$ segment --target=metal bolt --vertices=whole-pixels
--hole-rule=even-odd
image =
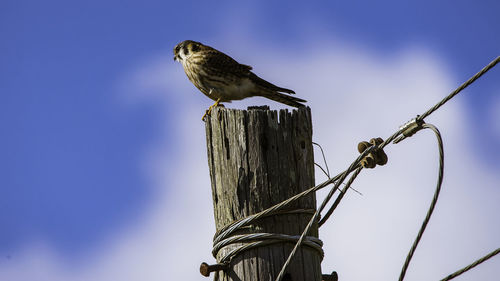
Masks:
[[[200,272],[203,276],[208,277],[209,277],[210,273],[216,271],[224,270],[227,269],[227,265],[225,264],[220,264],[208,265],[207,263],[203,262],[200,266]]]

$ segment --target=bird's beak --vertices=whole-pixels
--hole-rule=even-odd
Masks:
[[[176,61],[177,59],[176,55],[175,57],[174,55],[173,60]]]

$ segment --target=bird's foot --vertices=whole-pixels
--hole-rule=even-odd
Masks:
[[[206,119],[209,115],[210,117],[211,112],[213,108],[213,107],[218,106],[220,106],[225,107],[221,104],[219,104],[220,100],[220,98],[212,105],[211,105],[202,117],[202,121],[206,121]]]
[[[206,122],[206,118],[210,115],[211,111],[211,106],[209,109],[205,111],[205,113],[202,117],[202,121]]]

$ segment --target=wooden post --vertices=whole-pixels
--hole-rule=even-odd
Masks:
[[[239,110],[216,107],[206,122],[207,149],[211,181],[216,229],[218,230],[233,222],[266,209],[302,191],[314,186],[314,168],[311,113],[309,108],[301,108],[292,112],[286,110],[270,111],[268,107]],[[295,244],[283,242],[250,249],[234,257],[228,268],[214,277],[215,281],[274,281]],[[240,230],[237,234],[252,233],[279,233],[291,235],[300,235],[312,215],[310,212],[298,214],[281,214],[260,219],[249,227]],[[322,277],[320,265],[321,259],[319,253],[308,247],[302,246],[287,269],[284,281],[320,281]],[[285,209],[316,209],[315,195],[311,194],[291,204]],[[220,251],[217,260],[225,253],[242,244],[231,244]],[[316,223],[308,235],[318,237],[318,228]]]

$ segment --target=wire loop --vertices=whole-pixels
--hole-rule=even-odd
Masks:
[[[444,170],[444,154],[442,138],[438,128],[431,124],[424,124],[422,128],[426,128],[430,129],[434,132],[437,139],[438,146],[439,150],[439,167],[438,178],[435,192],[430,206],[427,212],[426,216],[410,250],[403,266],[399,277],[399,281],[403,280],[410,262],[421,238],[424,232],[433,212],[439,196],[441,188],[443,178]]]

